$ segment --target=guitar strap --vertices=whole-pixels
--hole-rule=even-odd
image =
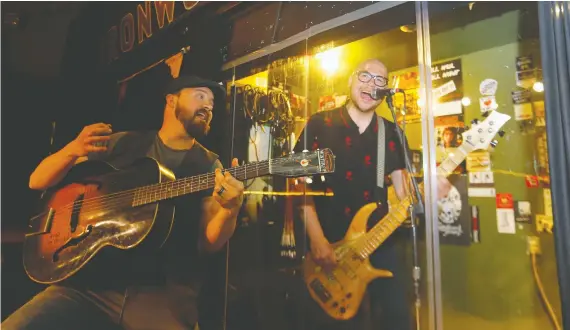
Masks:
[[[378,126],[377,152],[377,186],[384,189],[384,182],[385,160],[385,125],[383,117],[377,116]]]

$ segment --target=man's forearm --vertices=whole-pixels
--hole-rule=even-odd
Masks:
[[[229,239],[230,239],[234,232],[236,227],[237,217],[239,210],[230,210],[220,207],[213,215],[212,219],[208,223],[205,229],[205,241],[203,245],[204,249],[209,252],[215,252],[222,248]]]
[[[70,151],[70,145],[67,146],[46,158],[41,162],[30,176],[29,185],[30,188],[36,190],[44,190],[60,182],[71,168],[77,161],[79,157],[73,155]]]
[[[305,223],[306,228],[310,239],[314,241],[316,240],[325,239],[324,233],[320,224],[314,203],[310,202],[302,203],[299,208],[300,210],[300,217]]]

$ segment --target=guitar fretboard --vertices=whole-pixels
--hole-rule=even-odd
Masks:
[[[362,258],[366,258],[380,246],[408,217],[408,211],[411,204],[411,199],[407,198],[391,208],[388,214],[368,232],[363,237],[358,243],[358,252]],[[461,164],[471,150],[470,145],[464,143],[451,153],[448,156],[437,168],[437,175],[446,177],[452,173],[459,164]],[[423,182],[417,185],[423,199],[424,184]]]
[[[215,173],[212,172],[168,182],[160,183],[143,187],[137,188],[134,194],[132,206],[138,206],[184,195],[212,188],[215,186]],[[222,170],[222,174],[228,172],[237,179],[242,181],[270,174],[270,162],[273,160],[268,160]]]

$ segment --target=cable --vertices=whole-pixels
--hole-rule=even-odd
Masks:
[[[547,310],[548,315],[553,323],[556,330],[562,330],[559,323],[554,311],[547,297],[540,279],[536,263],[536,253],[531,252],[531,261],[534,277],[541,296]]]

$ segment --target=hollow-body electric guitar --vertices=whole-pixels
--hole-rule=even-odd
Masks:
[[[173,224],[175,206],[167,201],[177,197],[214,187],[215,172],[180,179],[176,179],[173,173],[154,159],[145,157],[122,169],[116,169],[106,162],[90,161],[77,164],[56,187],[46,190],[40,202],[42,212],[30,219],[28,232],[24,240],[24,267],[29,277],[38,283],[51,284],[65,280],[80,270],[104,247],[108,246],[123,250],[143,247],[157,250],[166,242]],[[231,168],[222,171],[229,172],[239,181],[269,175],[295,177],[334,172],[334,156],[329,148],[312,152],[305,152]]]
[[[393,277],[392,273],[387,270],[376,269],[370,264],[369,257],[407,218],[409,208],[412,203],[411,197],[401,201],[397,197],[394,190],[392,186],[388,191],[389,213],[379,222],[367,232],[367,224],[369,217],[378,205],[374,203],[370,203],[362,207],[355,215],[347,232],[342,240],[332,244],[337,260],[337,265],[328,272],[316,264],[309,252],[306,256],[303,265],[303,274],[305,283],[311,296],[324,311],[334,319],[345,320],[352,318],[358,311],[367,287],[372,280],[382,277]],[[480,149],[487,149],[489,145],[496,146],[497,140],[491,141],[497,132],[501,137],[504,133],[500,129],[511,117],[493,110],[483,122],[473,121],[473,127],[463,133],[463,144],[438,166],[437,174],[446,177],[463,161],[470,152]],[[423,192],[423,184],[419,184],[419,190]]]

